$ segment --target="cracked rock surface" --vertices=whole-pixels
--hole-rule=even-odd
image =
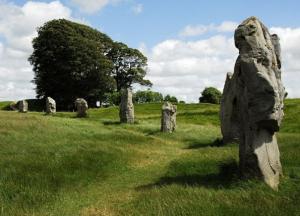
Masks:
[[[239,55],[235,65],[234,72],[230,79],[231,91],[231,99],[233,103],[230,105],[232,110],[236,110],[234,115],[239,125],[239,146],[240,168],[241,174],[245,177],[257,177],[262,179],[272,188],[277,189],[282,171],[280,160],[280,155],[276,137],[276,132],[279,130],[282,119],[284,115],[283,110],[283,102],[285,95],[285,91],[281,79],[281,55],[279,39],[277,35],[271,35],[262,22],[255,17],[250,17],[243,22],[235,31],[235,44],[239,51]]]

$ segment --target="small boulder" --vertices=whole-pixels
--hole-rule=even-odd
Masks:
[[[55,100],[50,97],[47,97],[46,100],[46,113],[48,114],[52,114],[56,113],[56,104]]]
[[[77,98],[79,99],[76,99],[75,103],[75,107],[77,111],[77,117],[86,117],[87,115],[88,105],[87,101],[82,98]]]

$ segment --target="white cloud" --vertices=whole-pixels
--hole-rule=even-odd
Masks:
[[[178,34],[182,37],[190,37],[199,36],[209,32],[232,32],[236,28],[238,24],[234,22],[229,21],[225,21],[218,25],[218,26],[214,24],[206,25],[188,25]]]
[[[290,28],[274,27],[270,29],[270,33],[275,33],[279,35],[282,49],[282,66],[283,64],[282,73],[283,81],[289,94],[288,97],[300,97],[300,89],[299,85],[300,69],[300,28]]]
[[[175,40],[166,40],[156,45],[150,50],[143,44],[140,50],[148,56],[149,60],[149,69],[147,77],[152,81],[154,90],[161,91],[164,95],[169,94],[177,96],[180,100],[185,100],[189,102],[197,102],[201,92],[205,87],[212,86],[216,87],[222,91],[227,72],[233,71],[238,52],[234,45],[234,41],[233,36],[224,35],[220,34],[209,38],[195,41]],[[282,73],[284,85],[285,85],[290,97],[300,97],[299,79],[300,75],[300,28],[282,28],[278,27],[269,29],[272,33],[276,33],[280,36],[281,40],[283,63]],[[214,27],[214,31],[221,32],[226,32],[233,29],[236,24],[227,22],[223,22],[219,27]]]
[[[99,11],[105,7],[106,6],[110,4],[114,5],[119,3],[120,2],[124,0],[71,0],[71,2],[72,2],[79,7],[81,11],[88,13],[92,13],[91,14]]]
[[[133,6],[132,9],[133,13],[137,15],[143,12],[143,4],[137,4]]]
[[[233,70],[233,66],[238,53],[234,46],[233,38],[229,38],[221,35],[217,35],[208,39],[195,41],[169,40],[164,41],[154,46],[150,52],[145,54],[149,56],[149,71],[147,76],[154,84],[153,88],[158,91],[162,92],[164,95],[169,94],[176,95],[179,99],[191,102],[196,102],[198,99],[203,88],[209,86],[214,86],[222,90],[226,73]]]
[[[0,100],[11,100],[25,98],[31,98],[35,97],[34,86],[30,81],[33,79],[33,75],[32,68],[27,60],[32,52],[31,40],[36,36],[36,28],[42,25],[47,21],[58,18],[64,18],[71,19],[71,11],[57,0],[49,3],[35,2],[29,1],[22,6],[17,6],[11,3],[3,2],[0,1],[0,38],[5,39],[0,41]]]

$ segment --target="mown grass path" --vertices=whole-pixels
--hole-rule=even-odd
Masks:
[[[42,113],[31,113],[23,114],[14,112],[0,111],[0,215],[85,215],[197,215],[300,215],[300,100],[286,100],[286,117],[281,131],[278,135],[285,177],[284,175],[278,192],[273,191],[264,184],[256,181],[241,181],[238,177],[238,145],[218,146],[220,135],[218,112],[219,107],[215,105],[201,104],[179,105],[177,121],[178,127],[174,134],[160,134],[160,104],[136,105],[137,124],[131,125],[122,125],[118,123],[118,108],[97,109],[89,110],[89,118],[85,119],[74,118],[74,113],[58,113],[54,116],[46,116]]]

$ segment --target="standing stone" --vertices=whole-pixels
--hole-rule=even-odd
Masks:
[[[281,79],[281,65],[280,48],[278,36],[271,36],[267,28],[255,17],[250,17],[237,27],[235,34],[235,44],[239,51],[239,56],[236,62],[234,73],[231,79],[235,86],[236,96],[236,103],[238,114],[240,141],[239,155],[240,159],[240,168],[241,174],[245,177],[258,177],[263,179],[271,188],[277,189],[282,171],[280,160],[280,155],[277,143],[276,134],[279,130],[283,115],[283,100],[285,96],[285,91]]]
[[[172,133],[176,128],[176,118],[177,106],[175,105],[173,105],[169,102],[165,102],[163,106],[162,107],[161,127],[161,131],[163,132]]]
[[[28,112],[28,102],[26,100],[22,100],[18,102],[19,110],[19,112],[23,112],[24,113]]]
[[[86,117],[87,115],[88,105],[87,101],[82,98],[77,98],[79,99],[76,99],[75,103],[75,107],[77,111],[77,117]]]
[[[52,114],[56,113],[56,104],[55,100],[50,97],[47,97],[46,100],[46,113],[48,114]]]
[[[122,123],[128,123],[133,124],[134,122],[134,107],[132,99],[132,92],[130,88],[126,88],[128,89],[122,89],[121,92],[121,101],[119,109],[119,115],[121,124]]]
[[[227,75],[223,92],[221,100],[220,111],[221,130],[223,137],[223,144],[226,144],[234,142],[237,143],[239,139],[239,133],[238,112],[238,108],[236,102],[237,102],[236,87],[234,80],[232,80],[233,74],[231,73],[227,73]]]

